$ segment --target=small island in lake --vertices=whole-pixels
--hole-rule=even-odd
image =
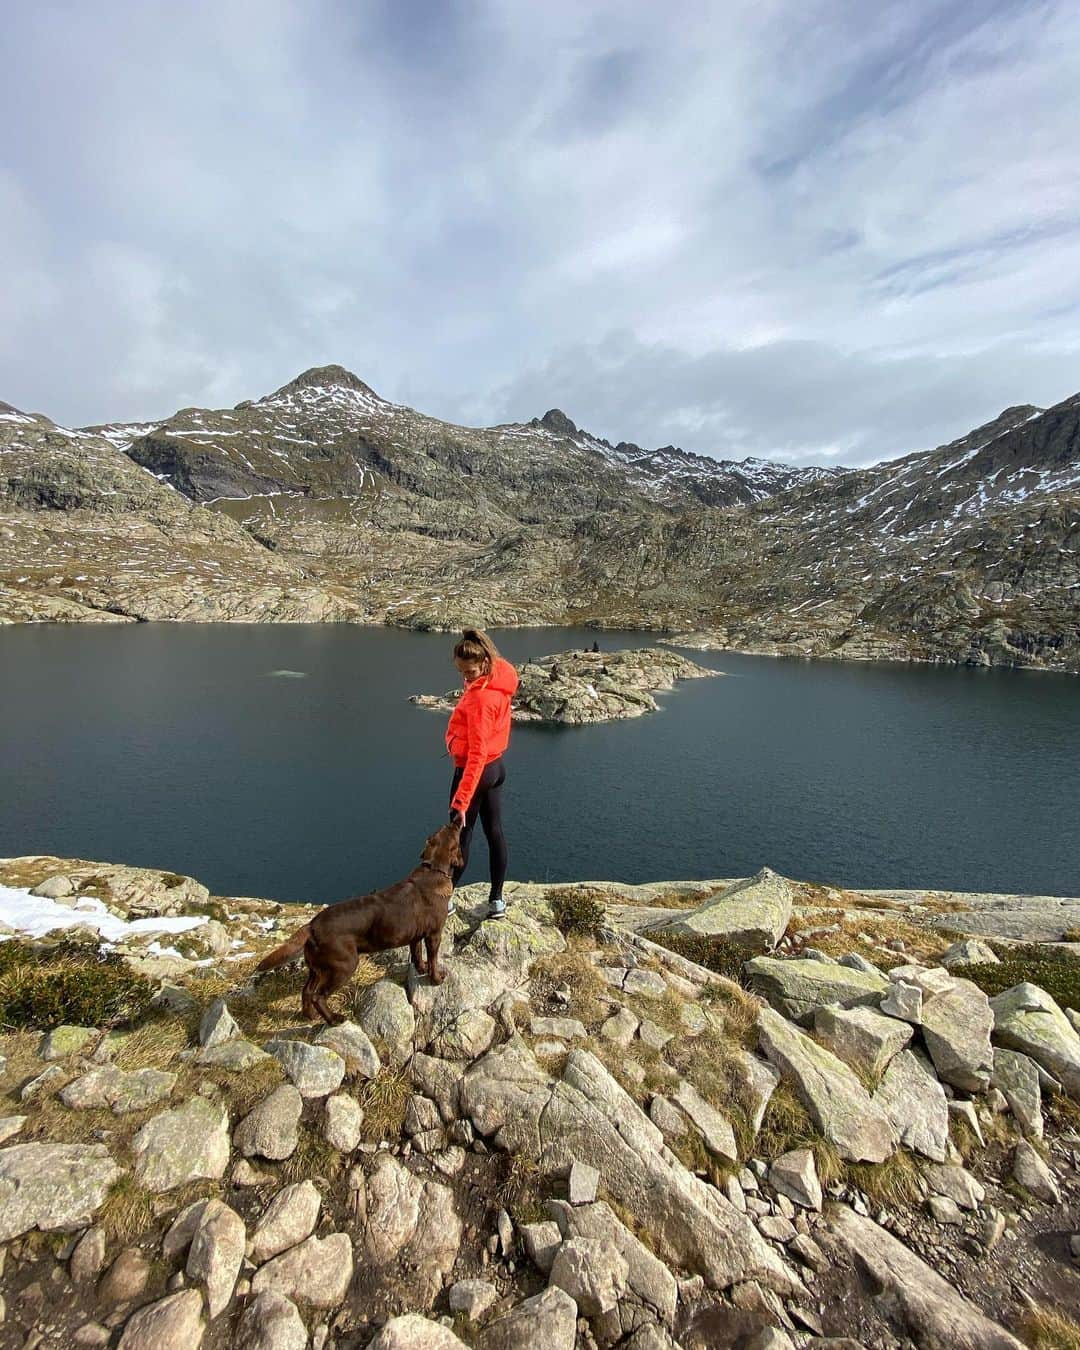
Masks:
[[[648,647],[607,652],[571,650],[528,660],[518,667],[520,683],[514,698],[512,715],[515,722],[539,722],[578,725],[630,718],[659,710],[653,691],[670,691],[678,680],[718,675],[724,672],[709,670],[673,652]],[[459,687],[442,695],[413,694],[409,701],[420,706],[450,713],[463,692]]]

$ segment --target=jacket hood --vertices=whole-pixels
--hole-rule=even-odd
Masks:
[[[495,662],[490,676],[486,684],[486,688],[511,696],[516,692],[519,682],[517,671],[511,663],[500,656]]]

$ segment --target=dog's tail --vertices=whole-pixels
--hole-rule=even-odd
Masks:
[[[310,935],[310,925],[305,925],[296,932],[284,943],[267,954],[256,966],[255,971],[268,971],[277,968],[302,948]]]

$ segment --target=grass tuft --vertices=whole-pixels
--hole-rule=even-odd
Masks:
[[[1080,1350],[1080,1324],[1065,1314],[1049,1308],[1040,1307],[1032,1310],[1026,1317],[1022,1329],[1026,1342],[1035,1350]]]
[[[606,917],[605,905],[586,889],[561,888],[547,893],[547,898],[555,925],[565,936],[597,937]]]
[[[64,1023],[102,1027],[133,1024],[148,1015],[155,990],[151,981],[133,972],[122,957],[79,942],[65,941],[45,947],[14,939],[0,945],[0,1024],[45,1030]]]
[[[125,1174],[114,1184],[95,1219],[95,1223],[103,1228],[110,1244],[126,1244],[147,1230],[154,1222],[154,1196],[136,1182],[130,1174]]]
[[[371,1143],[395,1139],[400,1135],[409,1098],[413,1089],[407,1074],[401,1070],[385,1068],[375,1078],[363,1084],[356,1092],[356,1098],[364,1113],[362,1128],[363,1138]]]

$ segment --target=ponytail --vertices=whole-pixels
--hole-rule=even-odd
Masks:
[[[455,645],[453,655],[455,660],[482,661],[490,672],[500,655],[492,639],[483,631],[473,628],[463,630],[462,638]]]

